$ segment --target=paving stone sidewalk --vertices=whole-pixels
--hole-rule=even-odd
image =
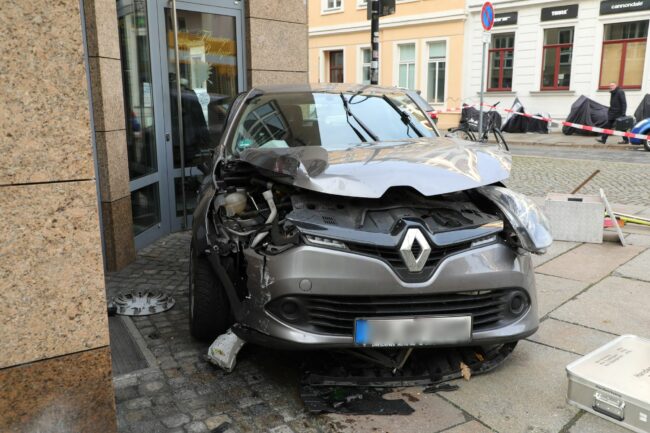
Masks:
[[[555,146],[578,148],[618,149],[616,150],[627,149],[636,149],[640,146],[628,144],[618,144],[622,141],[622,137],[614,136],[610,136],[605,144],[595,141],[601,136],[587,136],[575,134],[569,135],[562,134],[561,130],[557,128],[553,128],[549,134],[529,133],[503,133],[506,142],[510,145],[532,145]]]

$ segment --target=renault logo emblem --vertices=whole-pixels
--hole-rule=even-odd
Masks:
[[[400,254],[403,260],[410,272],[420,272],[424,267],[431,252],[431,248],[422,232],[416,228],[408,229],[405,237],[400,247]],[[414,251],[417,253],[419,252],[418,257],[415,256]]]

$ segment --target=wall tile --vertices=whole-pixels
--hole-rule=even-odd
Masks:
[[[132,213],[131,206],[131,200],[130,195],[110,203],[102,203],[102,218],[105,238],[105,250],[107,271],[118,271],[135,260],[136,256],[134,243]]]
[[[95,181],[73,182],[0,187],[0,291],[2,298],[0,304],[0,368],[108,345],[105,293],[96,197]]]
[[[278,71],[308,71],[307,25],[290,23],[253,18],[247,20],[249,69],[256,69]],[[253,45],[249,41],[254,41]]]
[[[281,84],[308,84],[308,72],[271,71],[257,70],[248,70],[248,82],[250,87],[257,86],[261,86]]]
[[[305,24],[307,23],[307,7],[304,0],[249,0],[245,2],[247,17],[259,18]]]
[[[84,0],[84,10],[86,22],[86,30],[89,56],[96,56],[116,59],[120,59],[120,52],[117,21],[116,1],[112,0]]]
[[[110,202],[130,195],[129,183],[128,160],[126,138],[124,129],[119,131],[96,132],[97,155],[99,171],[99,177],[101,196],[102,202]]]
[[[0,39],[0,81],[3,85],[0,100],[0,184],[10,184],[58,180],[87,179],[94,177],[91,138],[89,126],[88,95],[83,56],[83,49],[78,2],[53,2],[44,0],[2,2],[0,24],[3,35]]]
[[[95,128],[98,131],[109,131],[125,129],[125,122],[121,68],[121,63],[119,60],[94,57],[89,59]]]
[[[110,352],[108,346],[97,349],[0,370],[0,431],[14,433],[47,432],[51,433],[90,432],[115,433],[116,429],[114,394],[112,385]]]

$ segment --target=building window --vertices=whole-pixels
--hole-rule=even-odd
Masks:
[[[322,5],[322,10],[325,12],[334,11],[342,9],[342,1],[344,0],[323,0]]]
[[[491,47],[489,51],[488,72],[488,90],[496,91],[501,90],[509,92],[512,88],[514,49],[514,41],[515,37],[514,33],[506,33],[502,34],[496,34],[492,36]]]
[[[610,24],[605,25],[601,64],[601,70],[599,88],[604,90],[610,82],[617,82],[622,88],[633,89],[640,89],[642,81],[648,30],[648,21],[631,22]]]
[[[329,51],[329,82],[334,83],[344,83],[343,65],[344,67],[344,53],[341,49],[337,51]]]
[[[361,80],[362,84],[370,84],[371,80],[371,67],[372,57],[370,48],[361,48]]]
[[[428,42],[428,60],[427,83],[427,100],[432,103],[444,103],[445,97],[446,67],[446,41]]]
[[[413,42],[408,44],[404,44],[398,45],[399,66],[398,77],[399,77],[398,86],[404,88],[413,90],[415,87],[415,45]]]
[[[574,32],[574,28],[555,28],[544,30],[544,41],[541,90],[568,90],[570,85],[572,55]]]

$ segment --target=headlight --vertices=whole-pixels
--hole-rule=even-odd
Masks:
[[[318,246],[322,246],[343,249],[347,249],[347,247],[344,243],[337,240],[309,235],[306,235],[305,238],[308,244]]]
[[[493,186],[479,188],[478,191],[493,202],[503,213],[516,233],[522,248],[536,254],[544,254],[553,241],[551,233],[549,221],[540,208],[528,198],[524,195],[503,187]]]

